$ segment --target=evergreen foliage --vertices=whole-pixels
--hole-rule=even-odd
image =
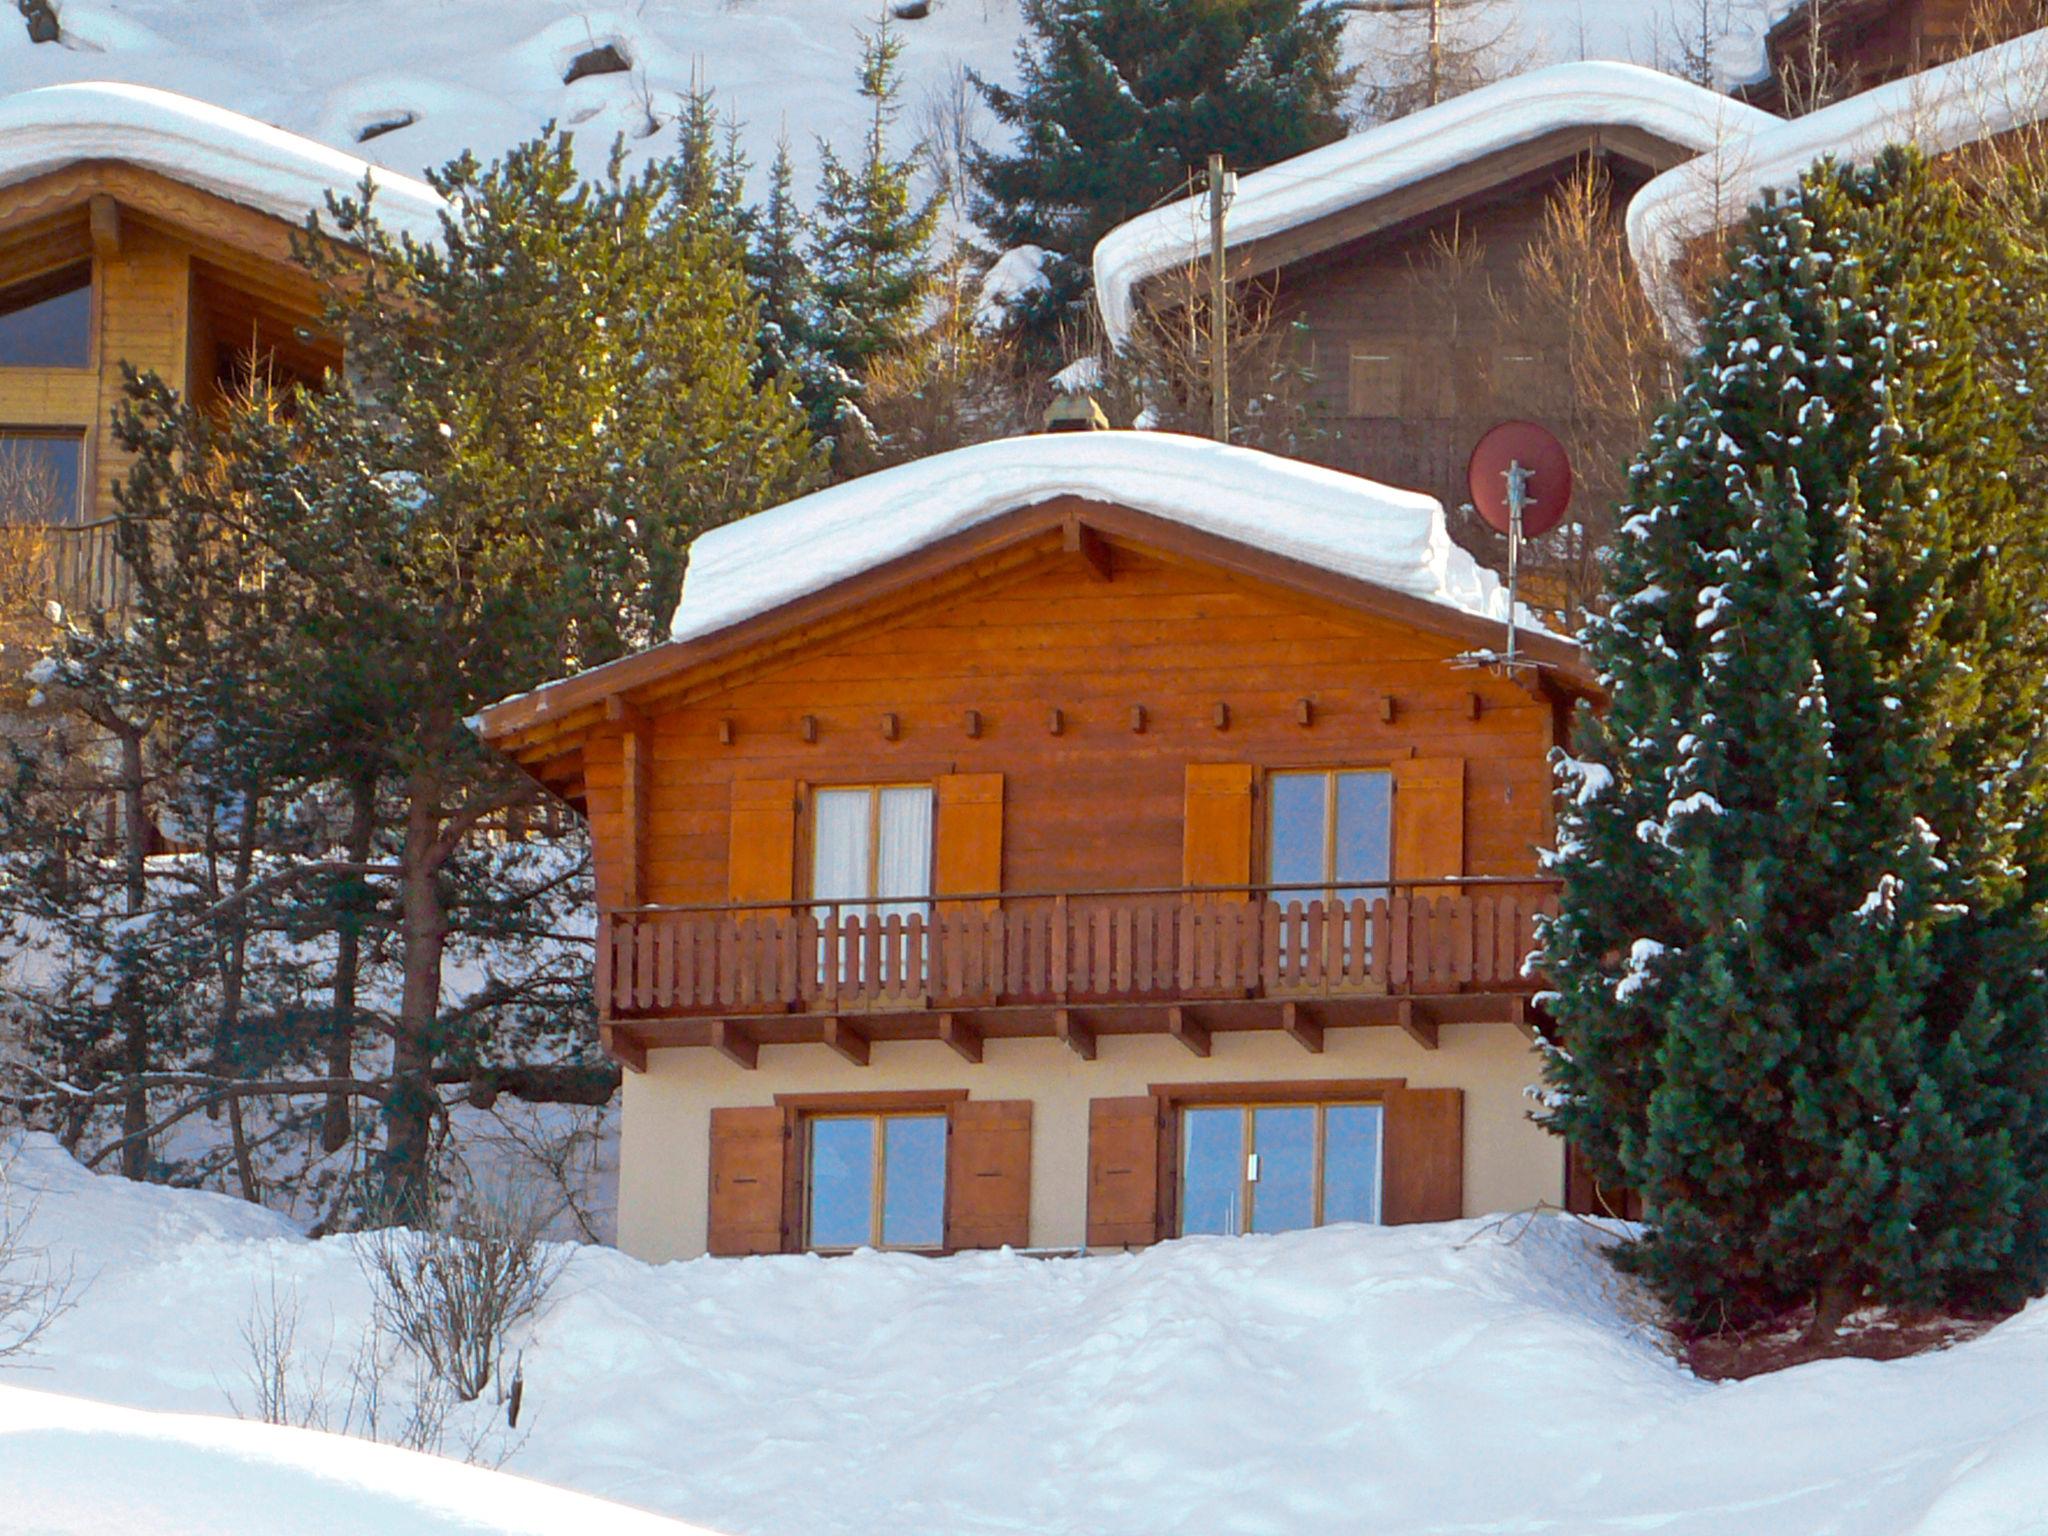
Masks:
[[[1222,152],[1233,171],[1256,170],[1342,137],[1350,74],[1341,61],[1344,8],[1317,0],[1024,0],[1027,35],[1018,45],[1019,89],[975,81],[996,119],[1015,136],[1013,150],[980,149],[970,157],[977,223],[1002,248],[1033,244],[1053,252],[1048,288],[1033,295],[1034,310],[1019,321],[1039,331],[1070,317],[1070,309],[1083,291],[1094,246],[1115,225],[1185,191],[1210,152]]]
[[[1578,759],[1565,759],[1557,860],[1565,908],[1543,941],[1561,1039],[1548,1060],[1552,1126],[1578,1143],[1603,1179],[1639,1190],[1652,1230],[1626,1256],[1695,1327],[1745,1321],[1811,1302],[1821,1331],[1857,1304],[2007,1305],[2048,1283],[2048,1005],[2040,963],[2048,872],[2042,720],[2048,677],[2048,552],[2014,490],[2032,452],[2032,349],[1995,330],[2006,301],[1998,236],[1914,154],[1892,150],[1864,171],[1825,164],[1751,216],[1683,384],[1637,463],[1611,568],[1611,611],[1590,628],[1590,650],[1613,701],[1604,719],[1582,719]]]

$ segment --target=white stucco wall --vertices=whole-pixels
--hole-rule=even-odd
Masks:
[[[1033,1100],[1031,1240],[1038,1247],[1079,1246],[1085,1233],[1089,1100],[1145,1092],[1155,1083],[1403,1078],[1412,1086],[1464,1089],[1465,1214],[1476,1215],[1563,1199],[1564,1161],[1561,1143],[1529,1122],[1525,1088],[1540,1077],[1537,1057],[1523,1034],[1504,1023],[1443,1026],[1438,1051],[1425,1051],[1398,1028],[1330,1029],[1324,1053],[1312,1056],[1279,1032],[1217,1033],[1211,1057],[1197,1058],[1168,1036],[1104,1036],[1095,1061],[1083,1061],[1055,1039],[989,1040],[982,1064],[970,1064],[940,1042],[877,1042],[869,1066],[860,1068],[819,1044],[763,1047],[751,1072],[706,1047],[651,1052],[649,1072],[625,1076],[618,1229],[621,1249],[650,1262],[702,1255],[707,1241],[709,1114],[715,1108],[773,1104],[776,1094],[965,1088],[973,1098]]]

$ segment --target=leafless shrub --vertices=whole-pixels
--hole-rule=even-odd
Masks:
[[[933,179],[942,190],[950,212],[963,229],[969,225],[973,182],[969,164],[970,153],[985,133],[987,114],[981,97],[971,81],[966,66],[956,61],[942,79],[928,87],[918,109],[916,127]]]
[[[0,1156],[0,1362],[17,1361],[31,1355],[44,1334],[82,1298],[86,1282],[79,1280],[73,1261],[57,1262],[48,1249],[30,1241],[30,1229],[39,1203],[31,1196],[24,1196],[16,1174],[20,1145],[18,1137],[7,1142]]]
[[[566,1261],[566,1251],[541,1241],[542,1221],[528,1203],[508,1197],[466,1199],[433,1229],[386,1228],[366,1236],[357,1252],[373,1291],[378,1326],[402,1340],[462,1402],[475,1401],[495,1379],[502,1395],[510,1388],[502,1369],[509,1332],[522,1321],[537,1316]]]

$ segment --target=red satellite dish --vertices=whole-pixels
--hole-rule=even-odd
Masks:
[[[1515,420],[1496,425],[1484,435],[1474,449],[1468,466],[1468,487],[1475,508],[1491,528],[1506,534],[1512,526],[1509,487],[1510,470],[1518,465],[1524,473],[1521,535],[1525,538],[1539,537],[1563,519],[1572,498],[1573,476],[1566,450],[1553,434],[1534,422]]]

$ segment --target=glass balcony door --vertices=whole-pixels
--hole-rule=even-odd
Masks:
[[[934,793],[930,784],[823,788],[813,795],[811,895],[821,923],[836,913],[842,922],[858,917],[864,929],[892,917],[929,916],[933,852]],[[857,957],[848,940],[841,940],[839,962],[842,981],[850,976]],[[899,957],[886,957],[893,971],[910,969]],[[911,976],[891,974],[891,983],[907,983]],[[925,955],[912,958],[921,976]]]

